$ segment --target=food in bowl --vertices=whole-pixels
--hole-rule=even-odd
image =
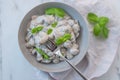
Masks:
[[[50,39],[51,40],[57,45],[57,48],[61,49],[62,54],[68,59],[71,59],[76,56],[79,52],[79,45],[77,43],[77,38],[79,37],[80,25],[79,25],[77,20],[74,19],[66,13],[65,12],[63,9],[59,8],[49,8],[45,10],[45,14],[41,15],[34,15],[30,18],[32,19],[28,25],[27,31],[26,38],[25,37],[26,44],[25,44],[31,54],[36,57],[36,60],[41,63],[58,63],[64,60],[53,52],[55,51],[53,51],[46,47],[46,45]]]

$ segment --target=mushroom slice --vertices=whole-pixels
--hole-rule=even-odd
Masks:
[[[32,18],[32,20],[36,19],[38,16],[39,15],[34,15],[30,18]]]
[[[75,20],[69,19],[68,22],[69,25],[72,26],[73,26],[75,22],[73,21]]]
[[[28,32],[25,38],[26,41],[29,41],[32,36],[31,32]]]
[[[45,59],[44,59],[40,62],[44,63],[48,63],[47,64],[51,62],[50,58],[49,60]]]
[[[71,39],[72,42],[76,42],[76,38],[74,32],[72,32],[71,35],[72,36]]]
[[[78,24],[74,24],[73,27],[74,33],[77,34],[78,32],[79,30],[80,32],[80,26]]]
[[[54,22],[55,19],[53,15],[45,15],[44,22],[48,24],[52,24],[50,23]]]
[[[27,48],[29,48],[35,45],[34,39],[33,38],[29,38],[31,39],[25,44]]]
[[[33,49],[31,53],[33,54],[31,55],[36,55],[36,53],[37,53],[35,49]]]
[[[68,40],[62,45],[66,48],[71,48],[72,46],[72,45],[71,41]]]
[[[60,62],[59,58],[55,58],[53,61],[53,63],[59,63]]]
[[[49,59],[52,60],[56,57],[55,55],[51,55]]]
[[[36,60],[39,62],[43,60],[43,57],[37,52]]]
[[[50,51],[46,54],[49,56],[53,56],[54,54],[54,53]]]
[[[79,45],[75,43],[74,42],[72,47],[78,49],[79,46],[77,46]]]
[[[35,43],[38,44],[40,43],[41,44],[45,43],[48,39],[48,35],[44,32],[40,31],[39,33],[35,35]]]
[[[69,54],[76,55],[79,53],[79,50],[75,48],[71,48],[69,52],[71,53]]]
[[[67,60],[68,59],[72,59],[73,57],[73,55],[68,53],[66,55]]]
[[[67,20],[71,18],[69,15],[67,15],[63,18]]]

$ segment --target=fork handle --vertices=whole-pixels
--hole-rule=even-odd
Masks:
[[[67,63],[80,75],[84,80],[88,80],[78,69],[77,67],[73,65],[65,58],[64,58]]]

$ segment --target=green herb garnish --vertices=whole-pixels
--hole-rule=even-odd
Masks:
[[[93,13],[88,13],[88,14],[87,18],[90,23],[97,23],[99,19],[97,15]]]
[[[104,25],[102,29],[103,29],[102,32],[103,30],[103,35],[106,39],[108,37],[109,29],[106,27]]]
[[[106,27],[108,22],[109,22],[109,18],[102,16],[103,17],[98,17],[96,14],[92,13],[88,13],[88,14],[87,18],[89,22],[94,24],[95,25],[93,29],[93,32],[95,36],[98,36],[103,35],[103,37],[108,38],[109,31],[110,30]]]
[[[49,28],[51,29],[48,29],[47,34],[51,34],[53,30],[54,29]]]
[[[65,15],[65,11],[63,9],[59,8],[49,8],[45,10],[45,14],[50,15],[54,15],[60,17],[62,17],[62,19]]]
[[[55,43],[57,44],[55,45],[60,45],[67,41],[68,40],[72,39],[71,38],[71,34],[67,33],[65,34],[57,39],[56,39]]]
[[[39,26],[37,26],[30,31],[34,34],[37,33],[43,29],[43,26],[37,25]]]
[[[43,56],[43,58],[48,60],[49,58],[49,57],[43,50],[39,48],[35,48],[36,51]]]
[[[101,28],[99,24],[96,24],[94,27],[93,32],[95,36],[98,36],[100,34],[101,30]]]
[[[100,17],[99,20],[99,25],[102,26],[106,26],[109,21],[110,20],[106,17]]]
[[[57,26],[58,22],[55,22],[50,25],[54,28]]]

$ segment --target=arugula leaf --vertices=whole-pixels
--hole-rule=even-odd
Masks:
[[[67,33],[65,34],[57,39],[56,39],[55,43],[57,44],[55,45],[60,45],[67,41],[67,40],[71,39],[71,34]]]
[[[62,17],[62,19],[65,15],[65,11],[63,9],[59,8],[49,8],[45,10],[45,14],[50,15],[54,15],[60,17]]]
[[[106,25],[109,21],[110,20],[106,17],[100,17],[99,20],[99,25],[102,26],[106,26]]]
[[[108,28],[104,26],[103,29],[103,36],[106,38],[108,38],[109,30]]]
[[[37,25],[39,26],[37,26],[30,31],[34,34],[37,33],[43,29],[43,26]]]
[[[55,22],[50,25],[54,28],[57,26],[58,22]]]
[[[53,30],[54,29],[49,28],[51,29],[48,29],[47,34],[51,34]]]
[[[96,24],[94,27],[94,28],[93,32],[95,36],[98,36],[100,34],[101,30],[101,28],[99,24]]]
[[[35,48],[36,51],[43,56],[43,58],[48,60],[49,58],[49,57],[43,50],[39,48]]]
[[[93,13],[89,12],[91,13],[88,13],[87,18],[90,23],[94,23],[98,22],[99,19],[97,15]]]

